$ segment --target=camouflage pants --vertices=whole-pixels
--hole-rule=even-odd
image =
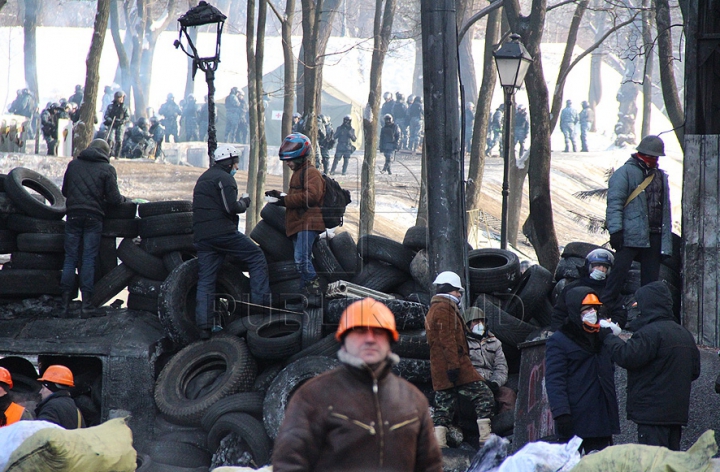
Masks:
[[[487,385],[482,381],[478,381],[435,392],[435,406],[433,416],[433,422],[435,426],[443,426],[447,427],[451,425],[455,411],[457,407],[456,401],[458,396],[466,397],[474,406],[476,414],[478,419],[492,417],[495,404],[493,393]]]

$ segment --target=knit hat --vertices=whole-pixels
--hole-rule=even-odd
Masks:
[[[97,138],[92,141],[88,147],[89,148],[95,148],[101,150],[105,155],[109,155],[110,153],[110,148],[108,143],[103,139]]]

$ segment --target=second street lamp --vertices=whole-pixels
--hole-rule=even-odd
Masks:
[[[514,94],[522,85],[527,71],[533,59],[520,41],[520,36],[516,34],[511,34],[511,41],[503,44],[498,50],[494,52],[494,56],[501,84],[504,91],[504,104],[505,108],[503,138],[504,148],[503,157],[504,161],[502,193],[501,248],[507,249],[508,202],[509,186],[509,162],[514,158],[513,127],[514,109]]]
[[[226,16],[216,8],[201,0],[197,6],[192,8],[179,18],[180,27],[179,38],[174,42],[174,46],[187,54],[193,61],[193,70],[192,74],[193,80],[198,68],[204,72],[208,86],[208,96],[207,100],[208,110],[208,144],[209,166],[213,165],[213,155],[217,147],[217,141],[215,121],[216,116],[214,97],[215,89],[214,82],[215,72],[220,61],[220,52],[221,36]],[[187,28],[216,24],[216,40],[214,49],[199,51],[198,45],[194,44]],[[187,48],[182,45],[183,34],[187,39]]]

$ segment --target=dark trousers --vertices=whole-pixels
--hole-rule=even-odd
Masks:
[[[650,236],[650,247],[646,248],[630,247],[624,247],[615,253],[615,258],[613,266],[607,278],[607,282],[601,298],[604,303],[614,305],[618,300],[620,293],[625,282],[633,261],[638,260],[641,264],[641,285],[645,285],[651,282],[658,280],[661,260],[661,234],[652,233]]]
[[[665,447],[673,451],[679,451],[682,432],[682,425],[660,425],[638,424],[638,443],[646,445],[660,446]]]
[[[612,436],[608,436],[606,437],[598,437],[584,438],[580,448],[586,454],[592,451],[598,451],[602,450],[607,447],[613,445]]]
[[[334,174],[337,166],[341,158],[343,159],[342,175],[346,175],[350,156],[351,156],[352,152],[350,151],[341,151],[343,152],[338,151],[335,155],[330,174]]]
[[[94,288],[95,260],[99,251],[103,224],[100,215],[96,216],[68,216],[65,227],[65,239],[64,243],[65,255],[61,280],[61,288],[63,292],[70,292],[74,290],[76,269],[80,266],[79,277],[80,288],[83,295],[83,300],[90,297]]]
[[[207,329],[213,326],[208,314],[212,311],[215,298],[215,287],[218,271],[224,260],[225,255],[231,255],[244,262],[248,265],[250,277],[251,302],[257,304],[269,304],[269,296],[270,292],[267,262],[260,248],[248,237],[241,233],[237,232],[233,234],[214,237],[195,243],[198,256],[198,278],[196,304],[196,323],[199,328]]]
[[[124,125],[115,125],[112,129],[111,135],[112,135],[114,140],[113,145],[112,156],[116,157],[120,157],[121,153],[123,137],[124,137]]]

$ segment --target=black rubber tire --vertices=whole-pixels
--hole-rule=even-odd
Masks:
[[[0,213],[5,215],[13,213],[22,213],[22,211],[14,204],[12,200],[4,191],[0,191]]]
[[[46,253],[64,253],[64,248],[65,234],[26,233],[21,233],[17,235],[17,244],[18,250],[25,252]]]
[[[134,238],[138,236],[138,226],[139,218],[129,219],[112,219],[106,218],[103,222],[103,230],[102,235],[106,237],[127,238]]]
[[[102,237],[100,243],[95,269],[96,274],[96,282],[108,273],[118,265],[117,252],[117,241],[115,237]]]
[[[470,251],[468,255],[469,273],[471,294],[488,293],[499,291],[504,291],[512,288],[516,285],[520,278],[520,264],[518,256],[510,251],[492,248],[486,248]]]
[[[412,383],[427,383],[431,381],[431,370],[430,361],[426,359],[401,358],[399,363],[392,368],[393,372],[397,375]]]
[[[258,359],[279,360],[286,358],[301,351],[302,347],[302,316],[295,315],[268,316],[261,324],[248,330],[247,335],[247,342],[251,353]]]
[[[196,257],[194,253],[178,251],[174,251],[163,255],[162,258],[164,266],[168,273],[172,272],[174,269],[183,263]],[[141,243],[141,248],[143,247]]]
[[[335,338],[335,334],[333,333],[326,336],[316,343],[304,349],[290,357],[285,361],[285,365],[288,365],[298,360],[306,357],[317,356],[336,358],[337,353],[340,348],[340,343]]]
[[[210,452],[207,443],[207,432],[200,428],[187,428],[189,429],[166,432],[161,435],[162,440],[178,442],[188,444],[206,451]]]
[[[61,220],[50,220],[37,218],[20,214],[8,214],[7,224],[8,228],[18,233],[43,233],[64,234],[65,230],[65,222]]]
[[[284,365],[283,363],[276,363],[268,366],[263,369],[261,373],[257,376],[253,387],[253,391],[256,391],[262,394],[264,399],[265,393],[274,379],[280,372],[283,369]]]
[[[264,221],[276,230],[286,235],[286,208],[272,204],[266,204],[262,209],[260,215],[263,221]]]
[[[323,316],[323,312],[322,308],[310,308],[304,311],[302,328],[301,345],[302,349],[307,348],[319,342],[322,338]]]
[[[328,283],[337,281],[342,279],[345,274],[343,268],[335,257],[329,246],[327,238],[317,238],[313,247],[312,253],[314,266],[318,275],[322,275],[327,279]]]
[[[260,220],[250,233],[250,238],[254,240],[260,247],[276,261],[283,261],[294,260],[294,247],[293,243],[287,236],[271,226],[266,221]]]
[[[5,180],[4,189],[15,205],[28,215],[41,219],[58,220],[62,219],[66,212],[66,200],[61,191],[51,180],[35,171],[21,167],[17,167],[10,171]],[[28,188],[42,195],[49,205],[40,201],[28,192]]]
[[[300,276],[295,263],[293,259],[288,261],[272,262],[268,263],[268,271],[270,284],[273,284],[299,278]]]
[[[256,391],[249,391],[234,394],[221,399],[210,407],[202,418],[201,425],[204,430],[209,432],[217,420],[223,415],[234,412],[246,413],[255,416],[262,417],[264,393]]]
[[[128,293],[127,304],[128,309],[138,311],[145,311],[150,313],[157,314],[158,312],[158,305],[157,298],[135,294],[133,293]]]
[[[269,286],[274,299],[284,300],[293,299],[300,297],[300,293],[303,286],[302,281],[299,276],[296,278],[280,282],[273,283]]]
[[[316,356],[301,358],[285,367],[270,385],[265,396],[263,408],[263,419],[266,431],[272,439],[276,439],[285,414],[286,407],[293,393],[306,381],[334,368],[339,366],[339,361],[326,357]]]
[[[550,300],[553,305],[556,303],[558,298],[568,283],[572,282],[572,279],[563,278],[558,281],[555,285],[551,294]]]
[[[142,453],[138,452],[136,456],[136,468],[135,472],[153,472],[153,467],[152,469],[153,463],[151,457],[147,454]]]
[[[563,258],[559,261],[555,271],[554,278],[558,281],[562,279],[576,279],[580,278],[580,270],[585,264],[585,258],[570,257],[568,258]]]
[[[12,253],[11,258],[12,266],[12,270],[24,269],[29,270],[41,270],[62,271],[64,260],[64,254],[52,253],[38,253],[17,251]]]
[[[137,214],[137,204],[130,202],[124,202],[117,205],[108,205],[105,211],[104,217],[107,219],[134,219]]]
[[[537,264],[529,267],[522,275],[519,281],[507,302],[503,304],[503,310],[515,317],[524,321],[528,321],[533,318],[537,311],[543,311],[545,308],[543,301],[547,299],[552,290],[553,284],[553,274],[543,267]],[[544,314],[540,314],[540,318],[544,318]]]
[[[661,264],[660,267],[658,280],[664,281],[670,285],[677,287],[682,287],[682,278],[680,274],[672,269],[668,266]]]
[[[351,281],[351,282],[364,287],[386,293],[392,293],[394,289],[406,281],[409,277],[408,272],[391,265],[386,264],[377,260],[372,260],[364,263],[362,269]]]
[[[666,266],[671,269],[675,272],[680,273],[682,272],[683,250],[683,244],[681,236],[680,236],[672,232],[672,253],[670,257],[662,258],[661,264]]]
[[[333,254],[345,273],[344,277],[352,278],[359,270],[359,256],[357,246],[352,236],[349,232],[345,231],[336,234],[328,243]]]
[[[198,262],[196,258],[184,263],[171,272],[162,284],[160,294],[158,298],[159,318],[166,332],[172,341],[180,346],[184,346],[200,338],[200,331],[195,322],[195,299],[198,276]],[[217,293],[226,294],[230,300],[243,300],[243,294],[249,293],[249,280],[234,266],[225,262],[219,271],[216,284]],[[232,315],[228,323],[233,320]]]
[[[95,283],[93,294],[91,298],[91,303],[96,307],[102,306],[110,300],[127,286],[132,278],[138,274],[125,264],[120,264],[105,275],[99,281]]]
[[[0,230],[0,254],[9,254],[17,250],[16,237],[16,233],[12,231],[8,230]]]
[[[403,245],[411,249],[418,251],[418,250],[427,249],[428,241],[428,228],[425,226],[411,226],[406,232],[403,241]]]
[[[161,440],[163,441],[152,441],[145,447],[153,462],[163,464],[180,467],[191,468],[207,466],[210,464],[211,456],[208,452],[186,443],[180,442]]]
[[[629,270],[624,284],[621,290],[622,295],[634,294],[641,286],[641,270],[630,269],[632,270]]]
[[[591,243],[581,242],[569,242],[564,248],[561,257],[564,258],[575,257],[580,258],[584,260],[588,253],[594,250],[602,247]]]
[[[432,291],[432,284],[433,280],[429,270],[429,263],[426,249],[422,249],[417,252],[412,261],[410,267],[410,272],[414,280],[420,287],[422,291]]]
[[[554,307],[549,298],[547,297],[543,297],[540,304],[534,308],[532,315],[532,319],[542,328],[551,326],[552,321],[552,312]]]
[[[408,330],[420,330],[424,329],[428,307],[420,303],[395,299],[381,300],[391,311],[395,316],[397,329],[401,331]],[[337,325],[344,310],[351,304],[359,300],[352,298],[340,298],[336,299],[328,300],[324,312],[324,322],[331,325]]]
[[[502,342],[516,348],[518,344],[524,342],[528,335],[532,332],[536,330],[536,327],[520,320],[507,313],[494,304],[485,300],[482,293],[477,299],[474,305],[483,308],[486,316],[487,329],[495,335]]]
[[[178,200],[176,201],[163,201],[143,203],[138,205],[138,215],[142,218],[144,218],[173,213],[193,212],[192,201],[186,200]]]
[[[162,280],[152,280],[140,275],[133,278],[128,285],[128,292],[131,294],[135,294],[157,299],[161,290]]]
[[[431,302],[432,294],[425,292],[416,292],[408,295],[404,300],[408,301],[421,304],[427,307],[429,306]]]
[[[378,260],[391,265],[409,274],[410,272],[410,264],[415,254],[413,250],[408,248],[397,242],[380,236],[370,235],[366,235],[359,238],[357,246],[360,255],[364,261],[373,260]]]
[[[425,359],[430,359],[430,350],[425,331],[414,331],[410,332],[400,332],[400,336],[398,342],[393,345],[392,350],[393,352],[402,358]]]
[[[138,226],[138,233],[143,238],[148,238],[184,234],[193,234],[193,212],[185,212],[183,213],[174,213],[140,218]]]
[[[21,296],[60,295],[61,293],[60,283],[61,271],[53,270],[0,270],[0,296],[8,296],[12,297]]]
[[[512,433],[514,428],[515,418],[514,411],[510,410],[498,414],[494,416],[491,420],[491,424],[492,432],[497,435],[504,437]]]
[[[254,460],[257,465],[266,465],[270,460],[271,442],[266,433],[261,422],[246,413],[234,412],[222,416],[215,422],[208,435],[208,442],[209,446],[212,450],[216,450],[220,445],[221,440],[230,433],[234,432],[245,441],[249,448]]]
[[[424,290],[425,289],[419,285],[414,279],[409,279],[396,288],[396,292],[401,295],[403,299],[407,299],[408,295]]]
[[[162,370],[156,382],[154,396],[158,409],[170,419],[180,424],[190,424],[197,425],[210,407],[218,401],[234,393],[251,391],[257,371],[255,360],[251,356],[244,340],[233,336],[219,335],[208,340],[194,343],[186,347],[172,357]],[[225,372],[219,379],[219,383],[204,395],[194,399],[186,398],[185,390],[190,380],[210,368],[217,368],[224,366]]]
[[[141,243],[141,248],[153,255],[162,255],[176,251],[192,253],[196,252],[193,242],[193,235],[189,234],[184,234],[182,235],[174,235],[143,239]]]
[[[137,245],[131,238],[124,238],[117,248],[117,255],[120,260],[129,267],[142,276],[154,280],[164,280],[169,274],[164,265],[163,260],[159,257],[150,254]]]

